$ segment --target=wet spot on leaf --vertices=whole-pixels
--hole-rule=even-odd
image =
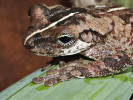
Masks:
[[[127,82],[128,81],[128,77],[124,75],[115,75],[114,78],[117,79],[118,79],[123,82]]]
[[[41,85],[37,87],[36,90],[39,91],[45,90],[49,89],[49,87],[44,85]]]
[[[132,76],[129,80],[133,85],[133,78]]]
[[[85,78],[84,82],[91,85],[102,84],[104,79],[107,79],[111,77],[109,76],[105,76],[107,77],[103,77],[93,78]],[[91,83],[91,79],[92,80],[95,81],[93,80],[98,80],[100,82],[96,83]]]
[[[112,76],[104,76],[106,77],[102,76],[104,77],[98,77],[97,79],[101,80],[110,78]]]
[[[84,81],[85,83],[90,84],[91,79],[90,78],[86,78]]]
[[[115,96],[114,100],[119,100],[119,98],[120,96],[116,97]]]
[[[31,86],[38,85],[32,82],[28,85]]]
[[[61,83],[63,82],[59,82],[55,84],[54,87],[60,84]]]

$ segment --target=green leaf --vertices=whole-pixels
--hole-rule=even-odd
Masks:
[[[80,79],[76,78],[69,81],[63,82],[61,82],[51,87],[48,87],[43,84],[35,84],[31,82],[31,79],[35,77],[35,76],[39,76],[45,74],[45,72],[41,73],[40,69],[26,77],[0,93],[0,100],[129,100],[130,97],[133,92],[133,74],[132,72],[133,68],[132,68],[122,73],[112,76],[103,77],[97,78],[92,78]]]
[[[123,6],[130,8],[133,8],[133,0],[112,0],[112,1],[114,5]]]

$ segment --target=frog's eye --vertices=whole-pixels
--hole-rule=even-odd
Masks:
[[[57,43],[61,46],[65,47],[72,46],[70,45],[74,44],[75,39],[73,35],[69,33],[64,33],[60,35],[59,35],[57,39]]]

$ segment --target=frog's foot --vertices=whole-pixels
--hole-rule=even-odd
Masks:
[[[105,58],[101,60],[95,61],[91,63],[83,59],[76,60],[68,63],[67,64],[61,63],[59,65],[60,67],[55,68],[57,69],[49,69],[51,70],[47,71],[46,76],[38,78],[34,78],[33,81],[35,83],[39,83],[44,82],[46,86],[51,86],[57,83],[62,81],[66,81],[71,79],[75,77],[82,78],[89,77],[93,77],[106,76],[112,74],[118,73],[118,72],[126,70],[128,68],[133,66],[133,55],[131,55],[124,53],[120,53],[122,54],[119,54]]]
[[[74,70],[74,67],[70,66],[72,67],[67,66],[64,62],[60,62],[59,67],[58,67],[55,69],[50,69],[50,70],[46,72],[46,76],[33,78],[32,82],[33,80],[33,82],[38,84],[43,82],[46,84],[44,85],[51,86],[52,86],[57,83],[61,81],[65,81],[71,79],[72,77],[70,73],[73,68]]]

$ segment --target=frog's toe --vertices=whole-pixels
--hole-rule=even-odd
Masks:
[[[44,82],[44,78],[42,77],[36,77],[32,79],[32,83],[33,82],[37,84],[41,84],[40,83]]]
[[[57,78],[52,78],[50,79],[44,82],[46,83],[43,83],[47,86],[52,86],[57,83],[61,81]]]

